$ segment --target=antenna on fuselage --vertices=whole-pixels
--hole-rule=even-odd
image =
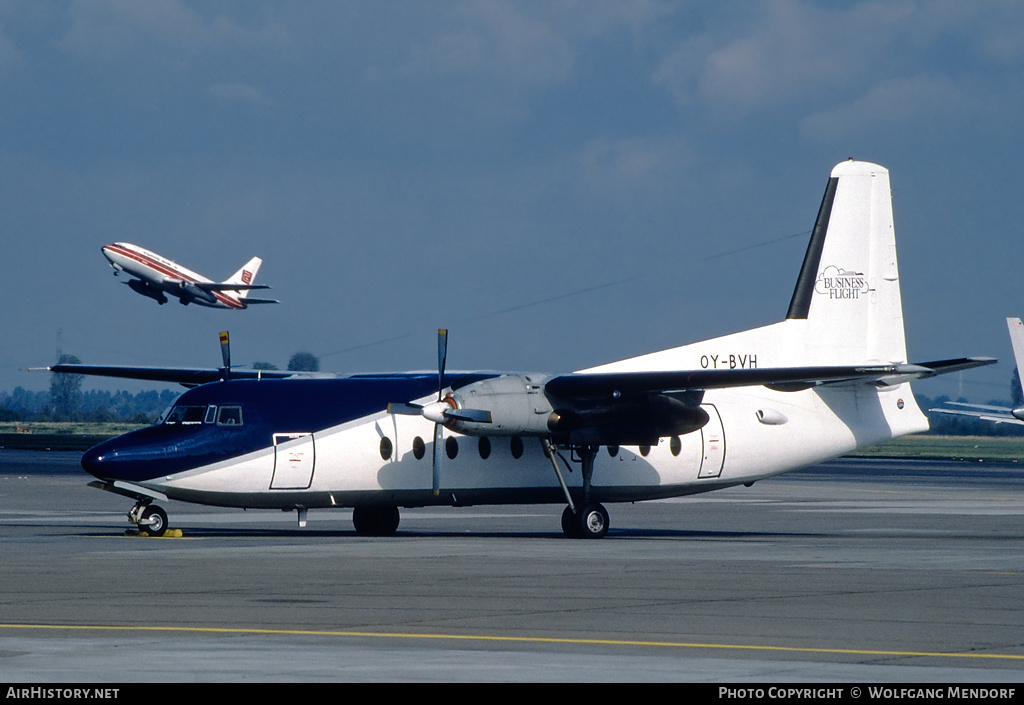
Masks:
[[[229,335],[228,331],[220,331],[220,341],[223,365],[221,372],[223,381],[228,381],[230,378],[230,350]]]

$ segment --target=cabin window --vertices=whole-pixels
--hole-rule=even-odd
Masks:
[[[425,454],[425,442],[421,437],[417,436],[413,439],[412,446],[413,454],[416,459],[422,459]]]
[[[478,447],[480,457],[483,459],[487,459],[491,452],[491,444],[488,437],[480,437]]]
[[[381,438],[380,445],[380,454],[383,460],[390,460],[393,450],[392,442],[386,436]]]
[[[677,436],[673,436],[670,441],[670,449],[673,456],[678,456],[681,451],[681,439]]]
[[[174,425],[188,425],[201,424],[206,410],[206,406],[186,406],[182,405],[173,407],[164,423]]]
[[[651,449],[651,445],[641,445],[640,447],[639,445],[639,450],[642,456],[646,457],[649,453]]]
[[[449,459],[455,459],[458,453],[458,443],[455,437],[448,437],[445,442],[446,453]]]
[[[618,454],[619,449],[619,445],[608,445],[607,450],[609,456],[614,457]]]
[[[522,455],[524,451],[524,445],[521,437],[515,435],[510,442],[510,449],[512,454],[515,459],[519,459]]]
[[[217,424],[221,426],[240,426],[243,422],[241,406],[221,406],[217,418]]]
[[[210,405],[206,410],[205,418],[204,419],[204,423],[209,424],[213,424],[216,420],[217,405]]]

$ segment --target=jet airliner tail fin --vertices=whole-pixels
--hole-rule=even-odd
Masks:
[[[252,288],[268,288],[266,287],[257,287],[253,285],[257,273],[262,263],[261,257],[253,257],[247,263],[228,279],[221,283],[224,285],[239,284],[243,286],[236,291],[239,298],[245,299]],[[225,285],[225,289],[230,288]]]

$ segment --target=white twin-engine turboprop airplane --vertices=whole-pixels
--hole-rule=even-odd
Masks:
[[[908,384],[912,380],[992,363],[992,358],[974,358],[907,364],[888,172],[875,164],[846,161],[831,173],[785,321],[569,374],[445,373],[446,332],[439,334],[439,372],[433,373],[363,374],[330,378],[267,378],[268,373],[230,369],[226,356],[222,370],[129,369],[60,365],[55,371],[160,379],[198,385],[183,394],[159,424],[99,444],[83,455],[82,466],[98,479],[90,484],[137,500],[128,520],[153,533],[167,528],[167,514],[154,501],[176,500],[229,507],[295,509],[302,527],[309,509],[351,507],[357,533],[383,535],[397,531],[400,506],[563,503],[562,529],[568,537],[602,538],[610,525],[603,503],[629,502],[695,494],[756,481],[929,427]]]
[[[151,251],[129,243],[120,242],[104,246],[101,250],[113,269],[115,275],[124,272],[133,277],[124,283],[139,294],[152,298],[162,305],[167,303],[167,294],[177,297],[182,305],[192,303],[213,308],[245,309],[250,304],[280,303],[276,300],[251,298],[247,294],[254,289],[269,289],[269,286],[252,284],[262,261],[259,257],[253,257],[231,277],[223,282],[215,282]]]

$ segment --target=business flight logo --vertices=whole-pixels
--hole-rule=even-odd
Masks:
[[[247,270],[243,270],[242,277],[242,282],[245,284],[251,284],[252,280],[252,273]]]
[[[827,266],[819,275],[815,284],[815,291],[819,294],[827,295],[830,300],[848,300],[857,299],[869,290],[867,278],[860,272],[847,270],[832,266]]]

